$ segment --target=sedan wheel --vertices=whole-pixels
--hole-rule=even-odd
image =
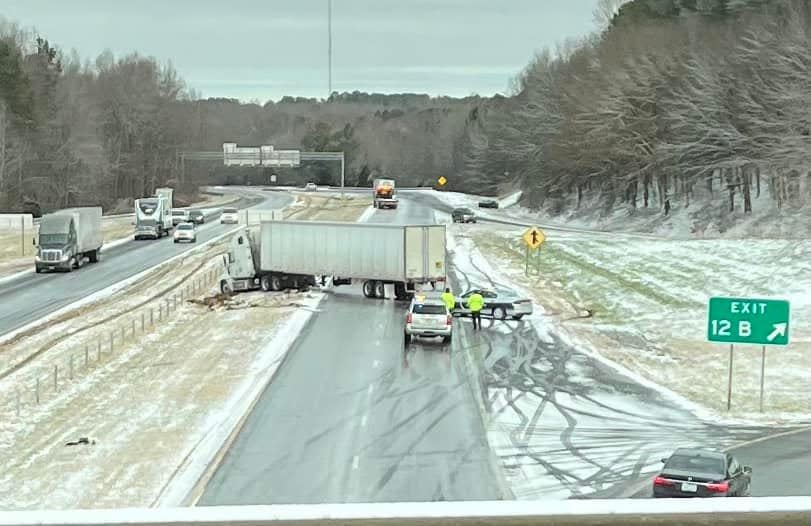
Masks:
[[[494,308],[493,311],[493,317],[500,320],[506,320],[507,316],[507,312],[505,308],[501,307],[499,308]]]

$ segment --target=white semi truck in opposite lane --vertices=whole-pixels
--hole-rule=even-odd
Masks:
[[[102,221],[102,207],[79,207],[60,210],[43,216],[39,224],[38,239],[33,240],[37,250],[35,257],[35,270],[38,274],[44,270],[57,270],[70,272],[75,268],[79,268],[86,262],[94,263],[99,261],[101,248],[103,244]]]
[[[134,240],[149,238],[158,239],[164,236],[168,236],[174,226],[172,217],[173,193],[173,188],[157,188],[154,196],[135,200],[135,223]]]
[[[315,285],[317,275],[323,282],[330,277],[334,287],[361,281],[364,296],[371,298],[384,298],[386,285],[393,285],[395,299],[406,300],[425,283],[443,283],[446,278],[446,248],[445,225],[400,225],[334,222],[292,221],[265,221],[260,224],[258,237],[247,227],[242,229],[233,237],[225,258],[226,272],[220,283],[221,290],[226,293],[249,290],[282,290],[288,288],[304,288]]]

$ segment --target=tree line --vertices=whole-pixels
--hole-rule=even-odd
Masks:
[[[668,213],[672,207],[712,201],[716,213],[751,212],[753,198],[767,192],[772,207],[804,205],[811,189],[811,69],[811,5],[808,0],[637,0],[630,2],[603,0],[597,15],[609,24],[601,33],[538,54],[520,77],[516,95],[507,99],[482,105],[480,126],[468,129],[465,179],[491,185],[509,177],[518,177],[528,205],[558,213],[584,206],[599,206],[607,213],[620,205],[632,212],[649,207]]]
[[[106,51],[93,61],[83,61],[75,52],[67,53],[33,31],[0,20],[0,210],[40,207],[44,210],[81,205],[101,205],[108,209],[127,208],[134,197],[150,195],[157,186],[174,186],[181,197],[191,195],[199,185],[215,183],[268,183],[270,173],[278,174],[278,183],[299,184],[312,179],[322,184],[339,183],[338,163],[312,163],[295,170],[224,168],[221,162],[186,160],[186,152],[221,151],[223,141],[233,141],[243,145],[273,144],[276,148],[347,152],[346,183],[367,185],[375,175],[385,174],[401,179],[404,184],[430,184],[440,176],[462,170],[464,158],[453,143],[462,135],[468,110],[479,98],[455,99],[418,94],[334,93],[326,100],[291,97],[261,105],[224,98],[203,99],[185,83],[173,66],[135,53],[118,58]]]

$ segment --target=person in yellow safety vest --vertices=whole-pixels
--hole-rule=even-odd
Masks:
[[[441,298],[445,304],[449,312],[452,314],[454,310],[456,303],[455,298],[451,292],[450,288],[446,288],[444,292],[442,293]]]
[[[467,305],[470,311],[473,322],[473,326],[474,330],[481,330],[481,311],[484,306],[484,298],[477,292],[475,292],[469,296],[467,301]]]

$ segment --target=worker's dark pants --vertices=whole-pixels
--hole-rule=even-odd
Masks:
[[[473,322],[473,328],[476,329],[481,329],[481,311],[471,311],[471,315]]]

